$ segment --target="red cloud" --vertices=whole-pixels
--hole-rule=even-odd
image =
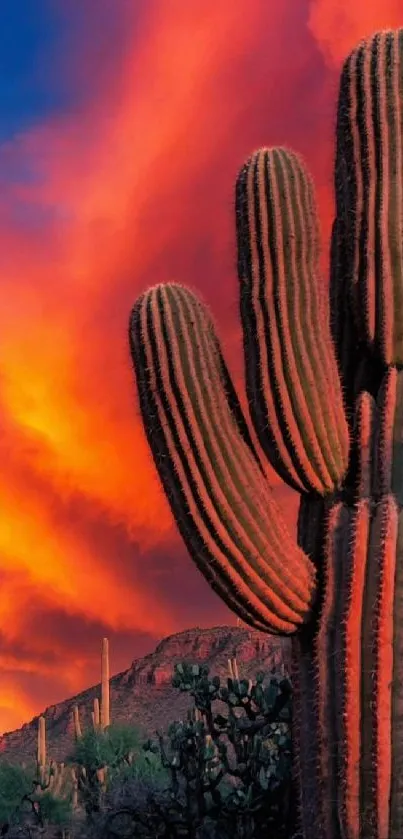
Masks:
[[[0,309],[0,394],[2,467],[0,474],[0,552],[5,572],[0,607],[7,644],[22,638],[33,614],[68,614],[71,619],[100,623],[106,633],[139,632],[155,637],[190,624],[232,619],[185,557],[176,535],[168,507],[159,487],[139,417],[126,336],[129,311],[138,293],[157,281],[176,280],[194,287],[212,307],[232,370],[241,389],[243,380],[235,266],[233,187],[237,171],[251,151],[261,145],[285,143],[303,153],[316,178],[325,244],[333,212],[331,192],[335,90],[335,74],[325,70],[319,48],[334,60],[372,25],[388,22],[363,13],[344,20],[339,39],[331,3],[254,3],[249,0],[205,0],[200,5],[176,0],[116,4],[116,37],[109,37],[106,11],[93,21],[93,4],[83,0],[81,24],[70,4],[56,3],[75,27],[62,71],[77,93],[77,105],[0,148],[0,170],[3,174],[0,202],[0,266],[3,300]],[[0,730],[8,724],[10,684],[20,691],[21,681],[17,665],[3,696],[0,687]],[[35,694],[30,713],[61,697],[62,686],[51,695]],[[43,656],[52,641],[50,632],[37,640]],[[28,715],[28,699],[23,697],[15,724]],[[86,678],[96,678],[98,648]],[[173,587],[171,567],[181,579],[180,593]],[[286,507],[291,527],[295,517],[287,499]],[[67,673],[76,673],[73,665],[64,664]],[[87,26],[98,28],[89,39]],[[78,653],[71,644],[71,662]]]

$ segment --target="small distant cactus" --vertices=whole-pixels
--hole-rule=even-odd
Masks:
[[[110,724],[110,680],[109,657],[109,642],[107,638],[103,638],[102,642],[101,663],[101,706],[98,697],[95,697],[93,701],[93,709],[91,713],[92,724],[94,729],[105,730]],[[74,731],[76,739],[82,738],[82,730],[78,706],[74,704],[72,714]]]
[[[160,477],[181,534],[194,561],[213,588],[242,620],[260,629],[293,636],[293,733],[294,773],[299,788],[299,827],[305,839],[400,839],[403,835],[403,735],[401,721],[403,693],[402,567],[403,432],[403,29],[378,33],[359,44],[343,64],[338,105],[335,178],[336,214],[332,234],[330,307],[325,303],[318,265],[318,225],[312,182],[297,154],[281,148],[261,149],[251,156],[240,172],[235,190],[241,314],[250,423],[241,410],[210,315],[193,293],[177,284],[158,285],[140,295],[130,318],[130,342],[144,427]],[[301,493],[297,544],[288,531],[269,486],[264,455],[287,484]]]
[[[34,789],[33,793],[36,797],[45,794],[50,794],[56,798],[72,801],[72,778],[70,769],[66,767],[64,762],[58,763],[52,759],[48,761],[47,757],[46,740],[46,720],[42,714],[38,719],[37,749],[36,776],[34,780]]]
[[[79,804],[80,800],[84,802],[85,808],[88,815],[101,810],[102,799],[107,787],[108,757],[111,753],[105,740],[105,735],[110,725],[110,681],[109,658],[109,640],[103,637],[101,657],[101,706],[98,697],[94,698],[91,715],[92,723],[92,731],[83,733],[80,719],[78,705],[73,706],[73,721],[76,743],[74,757],[77,764],[73,769],[74,795],[75,807]]]
[[[70,835],[69,831],[73,814],[73,782],[70,769],[63,764],[59,764],[52,760],[48,761],[46,750],[46,726],[44,716],[39,716],[38,723],[37,754],[35,765],[23,764],[19,767],[0,760],[0,835],[15,836],[33,836],[42,833],[63,839],[69,839]]]

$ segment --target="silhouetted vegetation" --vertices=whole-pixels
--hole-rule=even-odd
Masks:
[[[65,765],[27,768],[15,767],[3,761],[0,765],[0,833],[8,838],[44,836],[54,839],[132,839],[253,839],[260,836],[290,839],[292,826],[290,799],[291,742],[290,738],[291,684],[284,674],[257,674],[255,681],[239,678],[236,662],[230,663],[230,675],[224,685],[218,676],[210,677],[206,666],[183,664],[176,666],[173,684],[177,689],[192,694],[194,706],[187,719],[171,723],[166,734],[158,731],[154,740],[144,741],[135,726],[110,725],[106,728],[95,727],[79,736]]]

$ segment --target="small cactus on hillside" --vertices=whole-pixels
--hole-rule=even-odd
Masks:
[[[74,796],[75,802],[83,801],[88,815],[100,810],[103,797],[107,788],[108,758],[112,752],[104,744],[105,736],[110,724],[110,681],[109,658],[109,642],[107,638],[103,638],[101,656],[101,705],[98,696],[94,698],[91,715],[92,723],[92,730],[83,733],[77,704],[73,708],[73,721],[76,744],[74,756],[77,765],[73,768]]]
[[[70,768],[66,767],[64,762],[58,763],[53,759],[48,760],[47,756],[46,741],[46,719],[42,714],[38,719],[37,749],[36,772],[36,776],[34,782],[34,796],[40,796],[48,793],[56,798],[70,801],[72,797],[72,780]]]

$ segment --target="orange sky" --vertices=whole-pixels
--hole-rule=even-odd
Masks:
[[[85,102],[0,146],[0,169],[23,166],[31,175],[24,183],[3,185],[0,197],[0,412],[1,416],[0,529],[0,669],[0,731],[14,728],[47,706],[97,679],[100,639],[105,634],[111,638],[112,671],[122,669],[164,635],[186,627],[234,620],[190,562],[177,538],[148,453],[138,415],[127,342],[127,318],[134,299],[148,284],[171,279],[195,287],[212,306],[235,378],[242,383],[233,225],[233,181],[243,160],[259,145],[287,143],[303,154],[315,176],[326,243],[332,215],[332,138],[338,70],[343,56],[355,41],[375,28],[403,24],[397,0],[376,0],[370,13],[366,0],[345,4],[348,12],[340,11],[338,0],[281,0],[202,0],[146,0],[136,17],[123,0],[115,0],[129,34],[123,54],[114,54],[114,44],[106,40],[107,54],[91,49],[85,38],[62,61],[70,82],[85,91]]]

